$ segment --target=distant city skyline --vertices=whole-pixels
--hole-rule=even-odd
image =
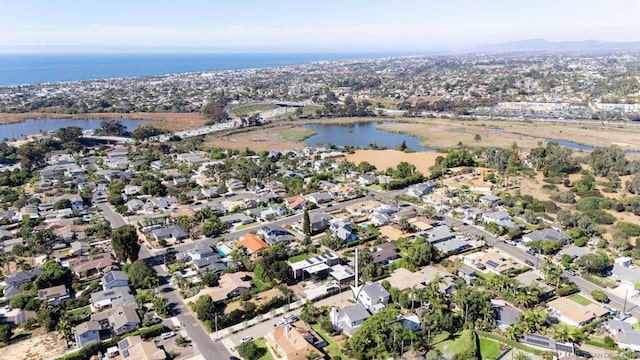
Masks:
[[[590,39],[621,42],[640,41],[640,23],[636,19],[640,11],[640,0],[540,0],[536,1],[506,0],[426,0],[382,1],[378,0],[326,1],[287,0],[222,2],[198,0],[185,1],[153,0],[72,1],[0,0],[0,53],[33,52],[382,52],[423,52],[465,49],[476,46],[536,38],[542,38],[552,41],[576,41]]]

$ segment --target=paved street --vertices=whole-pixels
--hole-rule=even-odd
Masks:
[[[500,250],[516,259],[523,261],[528,260],[537,265],[537,269],[541,267],[545,257],[542,254],[540,257],[531,255],[524,250],[517,246],[511,245],[474,226],[468,225],[459,220],[449,216],[445,216],[445,222],[449,225],[456,227],[460,231],[472,237],[479,236],[484,236],[487,244]],[[572,276],[565,273],[564,275],[576,284],[582,293],[589,294],[594,290],[604,291],[608,296],[611,302],[608,305],[620,311],[625,310],[625,303],[624,299],[614,294],[606,289],[600,287],[578,276]],[[640,309],[636,304],[626,301],[626,311],[631,313],[635,318],[640,318]]]
[[[95,206],[102,211],[102,215],[108,220],[112,228],[116,228],[127,224],[123,217],[119,214],[110,208],[106,202],[102,202],[104,203],[99,203]]]

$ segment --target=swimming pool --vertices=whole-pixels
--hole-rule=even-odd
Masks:
[[[226,256],[233,251],[233,250],[226,245],[222,243],[218,243],[220,244],[216,245],[217,250],[221,257],[225,257]]]

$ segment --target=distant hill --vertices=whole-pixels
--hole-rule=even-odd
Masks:
[[[554,42],[543,39],[530,39],[519,41],[482,46],[470,50],[474,52],[502,53],[511,52],[619,52],[640,52],[640,41],[634,42],[610,42],[593,40],[575,41],[570,41]]]

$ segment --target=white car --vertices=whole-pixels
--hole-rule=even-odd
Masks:
[[[161,339],[168,339],[176,335],[175,332],[166,332],[161,334]]]
[[[246,337],[242,337],[240,341],[241,343],[245,343],[253,340],[254,338],[251,336],[244,336]]]

